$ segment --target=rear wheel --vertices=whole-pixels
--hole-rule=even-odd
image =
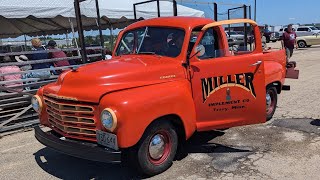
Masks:
[[[300,41],[298,41],[298,46],[299,48],[303,48],[307,46],[306,42],[302,40]]]
[[[141,173],[145,175],[152,176],[160,173],[165,171],[170,167],[175,156],[177,151],[178,143],[178,137],[176,131],[174,127],[170,122],[161,120],[150,125],[145,132],[142,138],[136,147],[132,149],[130,153],[131,158],[131,164],[135,168]]]
[[[269,87],[268,87],[266,91],[266,119],[267,121],[271,119],[272,119],[273,116],[275,112],[277,105],[277,91],[275,87],[273,86]]]

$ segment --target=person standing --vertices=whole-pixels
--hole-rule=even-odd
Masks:
[[[291,57],[292,57],[294,48],[298,48],[296,40],[297,36],[295,32],[292,28],[292,24],[289,24],[286,31],[283,34],[281,44],[282,42],[282,47],[285,48],[287,57],[287,63]]]

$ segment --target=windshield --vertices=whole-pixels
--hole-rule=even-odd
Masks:
[[[314,27],[310,27],[310,29],[314,30],[318,30],[318,29]]]
[[[185,35],[184,31],[180,29],[163,27],[145,27],[129,31],[128,31],[123,35],[117,48],[116,55],[135,54],[154,54],[164,56],[173,57],[177,57],[181,52],[182,47]]]

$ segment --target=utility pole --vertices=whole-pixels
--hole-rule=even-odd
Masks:
[[[254,0],[254,21],[256,21],[256,16],[257,12],[256,7],[256,0]]]

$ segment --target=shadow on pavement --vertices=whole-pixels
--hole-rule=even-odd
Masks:
[[[62,179],[120,179],[139,179],[143,178],[135,172],[127,167],[119,164],[110,164],[95,162],[77,158],[62,154],[53,150],[49,148],[45,147],[34,154],[35,160],[40,167],[45,171],[55,177]],[[209,142],[219,136],[224,135],[224,132],[211,131],[207,132],[195,133],[190,140],[183,144],[181,150],[177,154],[176,160],[181,160],[186,157],[190,153],[228,153],[247,152],[251,152],[248,150],[243,150],[225,146],[219,144],[211,143]]]
[[[119,164],[111,164],[96,162],[91,161],[77,158],[62,154],[51,149],[46,147],[40,150],[34,154],[35,160],[40,167],[45,171],[55,177],[62,179],[122,179],[138,179],[138,174],[123,166]]]
[[[316,120],[312,120],[310,123],[311,125],[316,126],[320,126],[320,119],[314,119]]]
[[[235,153],[248,152],[252,152],[249,150],[238,149],[236,148],[230,147],[215,143],[211,143],[212,140],[220,136],[223,136],[225,133],[221,131],[209,131],[207,132],[200,132],[196,133],[180,148],[180,152],[178,152],[177,156],[177,160],[180,160],[184,158],[189,154],[194,153],[204,153],[208,154],[223,153]]]

